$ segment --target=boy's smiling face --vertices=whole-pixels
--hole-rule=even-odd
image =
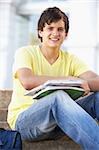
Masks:
[[[42,38],[42,44],[46,46],[47,47],[51,47],[49,48],[53,47],[52,48],[58,47],[56,48],[60,47],[64,40],[67,35],[65,29],[65,25],[63,20],[62,19],[57,22],[53,22],[49,25],[46,23],[43,29],[43,31],[39,31],[40,38],[41,36]]]

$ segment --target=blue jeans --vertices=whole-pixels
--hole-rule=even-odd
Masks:
[[[77,143],[85,150],[99,150],[99,129],[98,125],[94,119],[96,118],[99,119],[99,92],[94,93],[87,97],[83,97],[82,99],[76,101],[76,102],[70,98],[70,96],[63,91],[59,90],[41,99],[36,102],[30,107],[19,115],[18,119],[17,119],[15,128],[21,133],[22,139],[27,140],[35,141],[47,139],[56,139],[61,137],[65,135],[67,135],[71,138]]]

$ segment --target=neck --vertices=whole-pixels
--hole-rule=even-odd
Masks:
[[[41,45],[40,48],[41,51],[43,55],[47,60],[50,64],[52,64],[58,59],[59,55],[59,49],[57,48],[50,48],[49,46],[49,48]]]

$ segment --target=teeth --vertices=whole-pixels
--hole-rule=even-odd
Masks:
[[[59,39],[52,39],[50,40],[56,41]]]

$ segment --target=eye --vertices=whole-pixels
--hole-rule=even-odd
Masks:
[[[48,30],[51,31],[53,30],[53,27],[48,27]]]
[[[57,31],[61,32],[65,31],[65,29],[61,27],[57,29],[59,30]]]

